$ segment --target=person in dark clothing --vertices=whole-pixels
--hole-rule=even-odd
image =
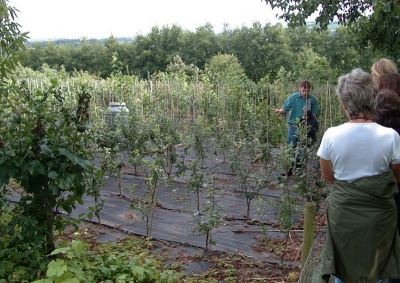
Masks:
[[[393,128],[400,136],[400,88],[399,93],[387,88],[385,88],[378,91],[376,102],[376,107],[373,119],[375,122],[383,126]],[[397,193],[394,197],[397,209],[397,216],[398,230],[400,234],[400,193]],[[400,283],[400,279],[390,279],[388,283]],[[400,192],[400,185],[398,182],[397,186]],[[400,74],[399,77],[399,87],[400,85]]]
[[[378,90],[385,89],[390,89],[394,91],[400,96],[400,74],[396,73],[388,73],[390,74],[386,74],[381,77],[378,83]]]

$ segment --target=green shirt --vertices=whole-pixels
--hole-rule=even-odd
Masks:
[[[285,110],[285,114],[286,113],[290,112],[288,119],[286,123],[294,125],[297,124],[297,118],[300,119],[305,114],[304,109],[306,105],[306,103],[310,105],[311,105],[311,112],[318,116],[318,106],[317,99],[312,94],[308,94],[307,99],[305,99],[301,96],[300,92],[296,92],[296,93],[291,94],[286,100],[283,106],[281,107]]]

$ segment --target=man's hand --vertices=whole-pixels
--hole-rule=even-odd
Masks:
[[[277,114],[285,114],[285,110],[282,108],[280,109],[273,109],[273,111]]]

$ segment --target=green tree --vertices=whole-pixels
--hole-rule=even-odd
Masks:
[[[26,49],[23,51],[22,56],[21,62],[24,66],[28,66],[34,70],[39,70],[41,66],[42,66],[44,62],[43,60],[44,46],[40,43],[37,42],[32,45],[34,46],[26,46]]]
[[[233,55],[223,54],[219,54],[212,57],[209,62],[205,67],[205,72],[212,82],[219,83],[237,83],[243,79],[247,77],[237,57]]]
[[[8,0],[0,0],[0,88],[2,89],[8,85],[8,80],[13,73],[20,59],[20,53],[23,48],[27,40],[27,33],[21,33],[19,29],[19,24],[15,20],[17,16],[14,8],[8,6]]]
[[[85,86],[81,86],[74,109],[70,109],[70,105],[64,104],[64,98],[57,81],[53,80],[50,86],[42,91],[38,90],[31,90],[24,84],[20,84],[20,93],[16,93],[12,98],[2,100],[2,108],[0,114],[2,118],[1,130],[4,137],[4,144],[0,154],[0,185],[8,185],[12,178],[20,185],[24,192],[15,208],[15,218],[8,227],[10,234],[18,226],[22,231],[21,241],[40,243],[44,240],[46,249],[42,252],[51,252],[54,248],[54,228],[61,231],[64,227],[63,219],[54,212],[61,208],[69,214],[74,209],[76,203],[83,203],[82,198],[86,189],[85,183],[88,176],[92,180],[94,169],[93,157],[90,151],[86,148],[91,139],[91,134],[87,125],[90,96]]]
[[[389,12],[384,9],[380,9],[371,16],[362,18],[354,25],[353,34],[358,39],[358,43],[363,47],[367,46],[371,46],[375,51],[379,51],[386,55],[384,57],[391,57],[394,59],[400,58],[400,49],[397,47],[400,46],[400,12],[394,13]],[[400,9],[400,5],[398,3],[396,7]]]
[[[254,23],[251,28],[245,27],[231,31],[224,30],[224,36],[229,38],[229,50],[227,47],[228,53],[236,55],[246,74],[252,81],[258,81],[267,74],[274,78],[280,66],[287,68],[289,68],[294,56],[290,49],[289,41],[287,39],[286,32],[281,24],[273,26],[267,24],[266,26],[262,27],[260,23]]]
[[[335,79],[337,76],[337,74],[331,70],[329,63],[325,57],[322,57],[317,54],[310,48],[304,47],[298,54],[297,58],[297,62],[295,65],[295,71],[298,79],[307,79],[311,81],[315,84],[323,84],[327,81],[331,79]]]
[[[367,14],[382,10],[399,13],[398,0],[361,0],[357,1],[349,0],[321,0],[317,1],[301,0],[297,1],[277,0],[265,0],[266,4],[270,5],[273,9],[278,8],[284,12],[279,17],[289,23],[292,27],[306,24],[306,21],[313,13],[318,12],[318,16],[316,17],[315,21],[321,28],[326,29],[329,23],[337,19],[343,24],[352,23]]]
[[[140,35],[136,37],[135,44],[135,56],[133,64],[133,69],[140,74],[137,74],[143,78],[158,72],[162,72],[166,70],[168,64],[172,61],[174,57],[182,52],[183,48],[183,29],[176,25],[174,25],[170,28],[166,26],[160,29],[157,27],[153,27],[151,32],[145,36]]]
[[[183,61],[189,64],[193,64],[199,68],[203,70],[206,64],[210,58],[218,54],[218,52],[224,52],[225,50],[222,46],[221,37],[215,34],[213,30],[213,26],[208,23],[203,26],[197,28],[196,32],[192,32],[188,31],[185,35],[184,40],[184,48],[181,55]]]
[[[371,43],[375,49],[382,51],[389,55],[396,56],[400,53],[397,48],[399,41],[398,31],[400,27],[400,5],[398,0],[361,0],[357,1],[349,0],[321,0],[317,1],[301,0],[297,1],[275,0],[265,0],[265,2],[273,8],[278,8],[284,12],[278,17],[285,20],[292,27],[305,25],[308,18],[315,13],[317,14],[315,21],[318,27],[325,30],[331,22],[337,20],[340,24],[352,26],[356,27],[356,33],[364,47]]]

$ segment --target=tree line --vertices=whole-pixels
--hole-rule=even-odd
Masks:
[[[341,26],[331,30],[320,30],[315,26],[310,28],[306,26],[291,28],[285,27],[281,24],[272,25],[268,24],[262,26],[258,21],[250,27],[243,26],[239,28],[231,29],[227,27],[220,33],[215,33],[211,24],[207,24],[197,28],[195,32],[185,30],[178,25],[155,27],[146,35],[138,35],[130,40],[126,39],[122,41],[112,36],[103,40],[96,40],[83,38],[78,41],[54,41],[27,43],[23,55],[22,65],[35,70],[41,70],[43,63],[57,70],[64,70],[71,74],[77,71],[83,71],[97,75],[101,78],[106,78],[116,72],[126,75],[134,75],[141,79],[145,79],[159,72],[164,72],[177,55],[184,62],[204,72],[206,64],[210,62],[211,58],[219,54],[227,54],[236,56],[248,79],[258,83],[262,79],[272,81],[278,77],[280,72],[288,73],[295,80],[306,78],[316,81],[335,80],[338,74],[346,73],[357,66],[368,70],[375,60],[383,56],[389,57],[380,50],[372,47],[366,43],[360,46],[360,40],[350,28]]]

